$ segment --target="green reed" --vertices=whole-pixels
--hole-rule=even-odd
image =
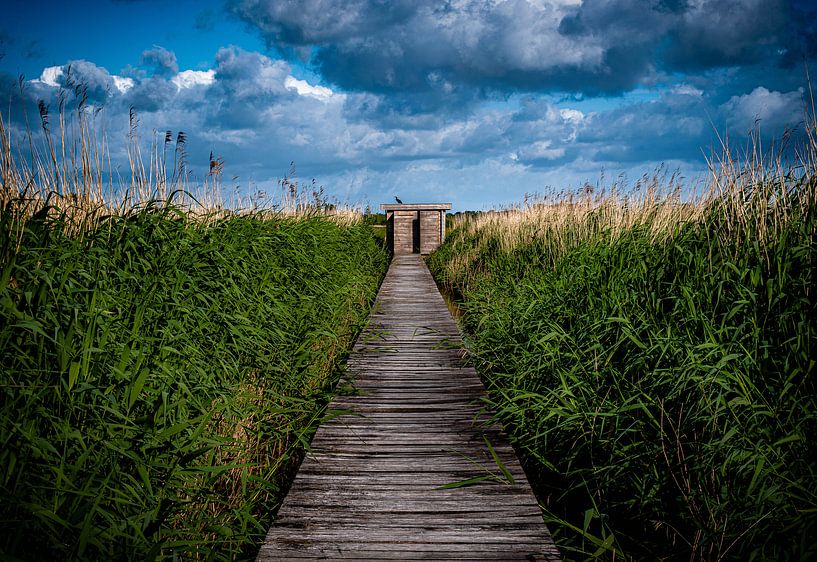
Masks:
[[[95,221],[78,236],[73,214],[45,205],[32,217],[10,196],[0,214],[0,556],[27,559],[231,559],[252,557],[267,529],[337,377],[339,364],[364,320],[387,264],[386,254],[363,223],[342,224],[322,217],[235,216],[202,221],[169,203],[148,203]]]
[[[803,560],[817,557],[817,294],[817,179],[813,173],[817,152],[813,140],[794,164],[724,158],[714,168],[709,196],[682,202],[677,190],[646,189],[648,196],[592,195],[459,220],[445,245],[428,260],[438,282],[459,297],[472,354],[491,391],[492,404],[520,452],[557,543],[568,559]]]

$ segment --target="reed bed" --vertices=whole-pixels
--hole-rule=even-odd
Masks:
[[[121,162],[115,163],[104,127],[104,108],[89,105],[82,86],[77,85],[74,92],[61,90],[56,116],[43,101],[38,102],[38,119],[30,118],[23,106],[25,127],[11,126],[0,111],[0,208],[15,213],[15,224],[20,232],[27,218],[44,209],[57,214],[74,235],[81,236],[86,229],[92,230],[100,218],[116,214],[125,215],[144,205],[171,204],[193,220],[208,221],[244,214],[260,217],[281,217],[322,216],[343,224],[357,223],[362,217],[362,210],[338,201],[330,201],[322,187],[313,182],[305,186],[298,181],[294,161],[285,177],[278,181],[277,189],[268,191],[257,189],[247,192],[234,188],[227,189],[223,182],[225,163],[223,158],[210,152],[208,172],[198,179],[189,166],[188,137],[184,131],[152,131],[144,143],[136,110],[130,109],[126,143],[127,169],[123,175]]]
[[[807,560],[817,556],[817,299],[817,143],[812,119],[803,144],[786,150],[791,161],[750,144],[740,155],[727,152],[710,162],[711,176],[695,189],[664,173],[645,178],[630,190],[584,188],[578,193],[529,201],[518,209],[456,217],[447,242],[427,261],[439,283],[459,301],[472,355],[490,390],[491,401],[522,457],[556,541],[568,559],[703,560]]]
[[[196,195],[175,136],[176,165],[160,142],[143,167],[136,145],[130,147],[131,170],[124,181],[108,168],[107,146],[88,123],[95,114],[79,103],[73,115],[62,119],[61,133],[52,140],[46,119],[41,131],[20,137],[0,121],[0,420],[0,558],[38,560],[253,559],[337,380],[340,362],[360,329],[387,266],[387,254],[355,213],[299,196],[294,178],[283,181],[285,205],[229,207],[218,194],[218,159],[200,188],[211,198]]]

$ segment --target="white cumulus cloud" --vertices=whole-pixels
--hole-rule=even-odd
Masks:
[[[204,71],[188,70],[182,71],[175,75],[171,80],[180,90],[190,88],[197,86],[210,86],[215,80],[215,72],[213,69]]]
[[[117,89],[120,93],[124,93],[131,89],[134,85],[134,81],[132,78],[113,75],[114,84]]]
[[[309,84],[307,81],[297,79],[290,75],[285,78],[284,86],[288,89],[296,91],[299,95],[312,97],[321,100],[325,100],[332,97],[334,93],[331,89],[322,86]]]
[[[685,83],[681,83],[672,87],[670,90],[673,93],[679,95],[684,95],[696,97],[700,97],[703,95],[703,91],[690,85]]]
[[[57,81],[64,75],[63,66],[53,66],[51,67],[46,67],[41,74],[40,78],[32,80],[32,82],[42,84],[53,87],[59,87],[60,83]]]
[[[750,130],[758,120],[761,129],[779,131],[785,127],[794,125],[801,121],[803,116],[802,101],[803,89],[787,92],[771,91],[765,87],[759,86],[747,94],[732,97],[719,107],[727,117],[727,122],[744,130]]]

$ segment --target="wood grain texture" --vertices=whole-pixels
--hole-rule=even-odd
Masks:
[[[330,415],[320,428],[258,556],[258,560],[319,559],[560,560],[528,482],[502,428],[491,422],[491,412],[484,407],[485,390],[474,369],[465,365],[460,333],[422,260],[417,255],[399,255],[394,258],[369,319],[347,363],[346,379],[340,388],[352,388],[329,404]],[[472,480],[472,486],[446,486]]]
[[[441,224],[445,219],[444,211],[434,211],[419,210],[420,220],[420,253],[425,255],[430,253],[441,245]]]

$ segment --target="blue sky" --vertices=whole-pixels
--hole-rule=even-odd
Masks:
[[[137,110],[141,137],[149,140],[154,131],[186,131],[192,170],[206,174],[210,151],[224,158],[226,185],[241,191],[272,190],[294,161],[300,181],[314,179],[336,197],[353,203],[392,201],[395,194],[405,201],[452,201],[457,209],[478,209],[519,202],[526,193],[576,188],[585,183],[633,182],[660,167],[693,179],[705,173],[706,160],[720,133],[739,148],[756,122],[766,143],[802,122],[806,69],[817,57],[817,4],[804,0],[516,0],[428,2],[420,0],[236,0],[200,1],[110,0],[76,3],[5,0],[0,32],[0,99],[6,121],[22,127],[22,106],[35,107],[40,98],[53,107],[68,79],[85,83],[91,104],[101,108],[114,160],[125,156],[129,108]],[[21,101],[17,81],[22,73],[26,81]]]

